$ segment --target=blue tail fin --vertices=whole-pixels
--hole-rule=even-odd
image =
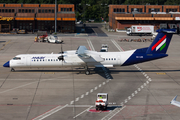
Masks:
[[[172,37],[173,33],[175,33],[175,29],[160,29],[155,32],[158,32],[158,34],[155,39],[152,43],[147,50],[147,52],[145,53],[149,54],[158,53],[158,54],[163,53],[165,54],[166,53]]]

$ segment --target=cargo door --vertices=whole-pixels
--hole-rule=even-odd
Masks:
[[[31,56],[27,56],[26,59],[26,66],[31,66]]]
[[[117,58],[117,64],[120,65],[120,55],[118,55]]]

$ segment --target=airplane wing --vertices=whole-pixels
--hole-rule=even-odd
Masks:
[[[178,101],[176,101],[177,96],[175,96],[170,103],[173,105],[178,106],[176,107],[180,107],[180,102]]]
[[[79,46],[76,53],[77,53],[80,58],[85,62],[101,62],[105,60],[95,51],[91,51],[89,50],[84,46]]]

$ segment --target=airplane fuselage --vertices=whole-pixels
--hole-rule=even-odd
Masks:
[[[132,51],[120,52],[95,52],[104,60],[98,62],[92,58],[93,59],[89,59],[84,58],[82,60],[75,52],[71,51],[71,53],[68,52],[68,54],[63,54],[65,56],[65,60],[63,61],[58,59],[58,58],[61,54],[22,54],[18,55],[14,58],[9,61],[9,67],[13,68],[24,67],[59,67],[78,66],[84,66],[86,65],[90,67],[103,67],[101,66],[108,67],[119,66],[123,64],[134,52],[134,50],[130,50]],[[94,52],[96,51],[91,51]],[[89,61],[86,61],[87,60]]]

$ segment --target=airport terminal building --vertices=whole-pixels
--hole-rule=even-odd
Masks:
[[[109,25],[110,29],[118,30],[119,29],[121,30],[131,26],[132,25],[154,25],[155,29],[155,30],[161,28],[177,28],[179,32],[180,24],[180,6],[178,5],[109,5]]]
[[[0,4],[0,32],[9,32],[15,29],[24,30],[27,32],[34,32],[38,30],[46,31],[50,32],[54,32],[55,28],[55,4]],[[66,33],[71,33],[75,32],[75,19],[74,4],[59,4],[56,6],[57,10],[57,32],[63,33],[68,32]]]

